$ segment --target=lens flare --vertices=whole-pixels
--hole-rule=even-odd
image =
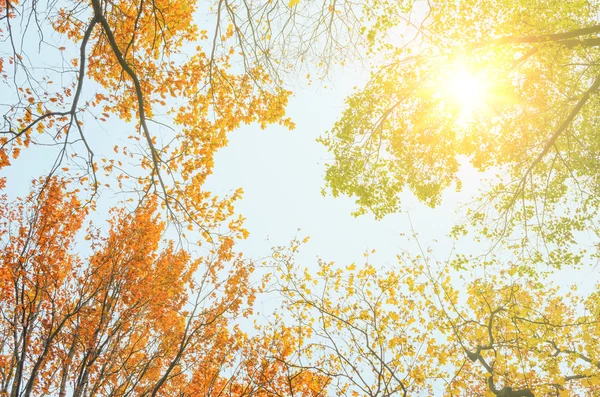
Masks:
[[[455,107],[458,112],[458,123],[463,124],[472,121],[475,116],[485,110],[487,106],[486,104],[489,90],[489,84],[481,74],[474,73],[463,67],[458,67],[446,76],[445,83],[445,94],[454,109]]]

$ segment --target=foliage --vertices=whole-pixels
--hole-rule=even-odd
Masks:
[[[375,266],[367,259],[364,264],[342,267],[320,260],[316,272],[306,268],[301,272],[293,256],[302,242],[294,241],[290,247],[277,247],[272,258],[273,273],[264,281],[284,298],[279,318],[296,323],[295,333],[302,356],[293,362],[297,367],[316,368],[331,377],[337,395],[350,396],[429,395],[492,396],[512,397],[597,395],[600,390],[600,360],[597,337],[600,325],[600,306],[597,291],[587,296],[578,292],[575,285],[568,291],[546,278],[536,280],[526,276],[519,276],[515,266],[509,268],[501,261],[476,264],[487,269],[483,277],[474,277],[471,270],[456,273],[450,263],[436,262],[428,251],[418,255],[401,254],[394,266]]]
[[[559,267],[566,264],[577,265],[587,254],[576,244],[584,230],[592,235],[593,244],[597,241],[598,185],[598,135],[596,130],[598,107],[598,51],[600,27],[597,22],[599,4],[594,1],[461,1],[402,2],[413,14],[383,13],[389,3],[380,1],[370,2],[378,21],[370,31],[371,50],[385,60],[373,72],[368,83],[347,99],[346,108],[332,130],[321,138],[334,157],[326,172],[327,187],[335,197],[341,194],[356,197],[358,215],[368,211],[380,218],[399,209],[401,193],[408,189],[427,205],[434,206],[441,204],[443,191],[451,186],[462,189],[461,167],[467,165],[487,174],[491,186],[482,192],[477,205],[469,207],[469,220],[484,237],[505,243],[517,241],[513,249],[536,251],[529,258],[534,262]],[[461,90],[482,90],[470,99]],[[460,79],[465,74],[473,80],[474,88]]]
[[[227,135],[243,124],[256,123],[262,128],[274,122],[293,129],[294,125],[284,114],[290,93],[281,79],[305,62],[319,62],[323,73],[353,49],[351,39],[359,21],[349,3],[329,0],[308,4],[291,1],[255,2],[222,0],[206,3],[191,1],[32,1],[0,0],[0,78],[3,120],[0,129],[0,170],[34,155],[43,173],[29,197],[12,204],[3,196],[0,232],[3,244],[0,338],[0,394],[13,397],[35,395],[84,396],[227,395],[244,396],[301,395],[306,397],[322,394],[329,382],[326,376],[287,366],[286,356],[293,353],[278,340],[279,329],[249,337],[236,326],[251,314],[256,291],[249,279],[254,267],[233,250],[234,241],[248,236],[240,218],[233,218],[233,202],[242,195],[240,189],[225,199],[213,196],[202,187],[213,169],[215,151],[227,144]],[[121,193],[133,206],[113,208],[108,235],[93,226],[83,231],[84,218],[96,209],[97,199],[105,188]],[[206,253],[197,257],[173,241],[163,240],[167,220],[174,221],[182,244],[187,230],[202,234],[196,241]]]
[[[215,152],[227,144],[227,134],[244,124],[257,123],[263,128],[274,122],[293,129],[294,125],[284,113],[291,92],[283,86],[283,77],[307,62],[321,62],[324,74],[332,63],[339,62],[353,49],[351,38],[359,20],[347,3],[325,1],[313,4],[221,0],[205,3],[194,1],[64,1],[50,2],[1,0],[0,5],[0,80],[3,94],[0,134],[0,168],[7,166],[22,154],[36,148],[44,148],[40,163],[49,176],[58,174],[79,181],[88,192],[87,201],[94,202],[101,188],[108,186],[119,192],[138,193],[127,197],[134,200],[154,194],[159,196],[170,217],[182,227],[199,227],[212,234],[211,225],[205,224],[205,213],[216,206],[229,206],[229,198],[216,203],[202,185],[213,170]]]
[[[239,329],[237,320],[250,316],[256,291],[249,278],[254,266],[232,251],[236,225],[231,226],[232,236],[225,237],[204,255],[194,255],[161,238],[165,224],[158,219],[156,199],[151,200],[134,213],[119,209],[113,210],[108,232],[104,233],[92,224],[83,230],[83,223],[88,211],[63,181],[53,178],[44,189],[38,185],[27,198],[11,203],[2,195],[0,281],[0,394],[10,396],[52,395],[65,396],[146,396],[249,395],[264,396],[276,394],[314,396],[327,380],[307,371],[285,371],[281,363],[289,352],[276,352],[271,360],[265,353],[273,350],[268,334],[249,337]],[[87,240],[89,255],[82,254]]]
[[[440,264],[427,253],[399,255],[399,264],[387,273],[379,269],[373,277],[359,277],[354,269],[331,272],[331,265],[321,264],[318,282],[323,293],[308,294],[301,289],[313,276],[295,277],[282,284],[287,306],[300,308],[302,318],[326,314],[332,321],[364,306],[379,314],[360,323],[362,328],[346,327],[341,330],[343,340],[370,337],[378,331],[387,337],[402,333],[409,317],[425,324],[409,336],[432,330],[432,340],[422,339],[422,354],[415,360],[424,366],[418,376],[402,370],[401,384],[412,393],[420,378],[446,395],[551,396],[598,394],[599,359],[596,344],[600,317],[597,285],[589,292],[578,292],[576,283],[566,283],[557,268],[584,269],[569,276],[578,278],[598,270],[589,266],[598,260],[598,161],[597,157],[598,69],[598,1],[508,1],[476,1],[404,2],[396,8],[386,1],[371,1],[374,25],[366,29],[371,51],[382,59],[367,83],[346,100],[346,108],[334,128],[319,139],[333,155],[325,176],[327,188],[334,196],[347,195],[356,198],[356,215],[372,212],[377,219],[401,209],[401,196],[407,189],[428,206],[440,206],[445,189],[473,182],[463,178],[462,168],[473,168],[487,181],[476,202],[466,206],[467,221],[453,230],[454,239],[491,240],[493,248],[480,257],[461,251]],[[405,336],[405,349],[386,343],[368,353],[372,362],[394,364],[418,343]],[[380,305],[380,286],[391,276],[404,280],[394,288],[419,303]],[[337,342],[329,338],[330,323],[307,323],[329,348]],[[337,360],[352,357],[347,351],[332,349]],[[401,320],[390,328],[385,319],[393,314]],[[342,285],[346,292],[331,291],[331,285]],[[334,371],[345,373],[349,369],[333,365]],[[374,268],[368,263],[359,273]],[[386,395],[370,389],[369,395]]]
[[[218,1],[204,3],[176,0],[19,2],[0,0],[0,82],[3,91],[3,123],[0,129],[0,168],[11,167],[40,148],[52,154],[50,170],[35,182],[30,196],[12,202],[0,196],[0,395],[15,397],[39,395],[106,396],[406,396],[431,394],[510,397],[600,395],[600,295],[566,287],[552,271],[566,265],[582,267],[597,257],[599,195],[596,120],[598,114],[600,3],[580,0],[530,2],[461,0],[431,2],[372,0],[359,4],[349,1]],[[243,124],[295,126],[284,114],[291,93],[282,79],[316,60],[319,76],[354,53],[363,39],[367,56],[380,63],[367,84],[347,100],[347,107],[331,131],[320,139],[335,157],[324,178],[331,193],[357,197],[357,215],[370,211],[378,218],[400,209],[400,194],[407,188],[429,206],[440,205],[445,188],[462,186],[459,169],[467,163],[480,172],[496,173],[477,205],[467,209],[470,224],[454,228],[456,239],[474,228],[478,238],[493,239],[503,249],[478,258],[461,252],[440,263],[427,252],[401,253],[395,266],[376,267],[368,261],[342,268],[320,259],[316,271],[294,263],[301,240],[276,249],[262,288],[251,281],[254,264],[234,251],[235,242],[248,236],[232,206],[242,191],[220,199],[203,188],[213,169],[215,152],[227,144],[229,134]],[[124,194],[135,205],[112,208],[106,231],[96,221],[84,226],[105,186]],[[282,305],[265,324],[255,316],[253,303],[260,292],[276,293]],[[167,239],[167,221],[176,221],[179,241]],[[185,231],[200,232],[195,251],[185,238]],[[256,320],[253,334],[245,333],[239,324]],[[199,15],[211,18],[201,27]]]

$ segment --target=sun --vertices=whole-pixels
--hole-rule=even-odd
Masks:
[[[444,86],[445,96],[453,108],[457,109],[458,115],[458,122],[462,124],[473,120],[476,115],[486,110],[489,91],[489,83],[483,75],[472,71],[465,67],[460,66],[455,68],[444,78],[445,82]]]

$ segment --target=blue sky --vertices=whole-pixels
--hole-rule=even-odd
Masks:
[[[444,263],[453,252],[478,255],[490,249],[489,243],[475,243],[470,235],[457,242],[448,237],[451,227],[464,220],[465,208],[485,185],[481,178],[491,178],[494,173],[478,174],[471,166],[465,166],[458,172],[463,184],[462,192],[447,189],[439,206],[432,209],[421,203],[408,191],[402,194],[402,212],[387,216],[378,222],[369,214],[356,218],[350,214],[355,208],[352,198],[321,195],[325,164],[331,157],[316,138],[332,127],[344,108],[344,100],[356,86],[360,88],[368,77],[368,72],[358,67],[345,67],[333,72],[330,80],[314,86],[301,86],[301,82],[297,82],[287,111],[297,125],[293,132],[278,126],[269,126],[265,131],[253,125],[241,128],[229,135],[229,145],[217,152],[215,170],[205,187],[214,193],[221,195],[240,187],[244,190],[243,199],[236,204],[237,212],[244,216],[250,237],[236,245],[247,258],[258,260],[269,255],[273,245],[285,245],[295,237],[311,236],[309,243],[303,246],[296,258],[300,267],[314,268],[317,257],[334,262],[343,267],[355,262],[359,265],[364,262],[363,254],[374,249],[376,253],[369,256],[369,262],[377,266],[394,266],[398,264],[396,257],[403,249],[417,255],[419,248],[414,240],[400,234],[410,235],[412,226],[417,233],[420,245],[425,249],[431,248],[434,258]],[[582,295],[593,291],[599,276],[592,267],[576,271],[565,268],[549,277],[557,284],[566,288],[573,283],[579,284]],[[507,263],[515,259],[511,252],[498,252]],[[486,270],[480,267],[466,272],[471,276],[482,275]],[[459,285],[467,280],[455,279]]]
[[[413,226],[426,246],[436,243],[436,251],[445,259],[451,247],[451,241],[445,237],[458,218],[456,211],[459,202],[467,200],[478,187],[477,177],[471,172],[472,184],[467,183],[463,192],[459,193],[447,190],[441,207],[431,209],[420,203],[409,193],[404,194],[404,212],[388,216],[377,222],[370,214],[356,218],[350,214],[354,208],[353,200],[346,197],[335,198],[321,194],[325,164],[330,157],[325,148],[315,140],[332,126],[343,110],[345,97],[352,92],[355,85],[361,87],[369,73],[359,67],[338,69],[329,81],[316,85],[294,88],[295,95],[290,102],[288,113],[296,123],[296,129],[292,131],[273,125],[263,131],[255,126],[244,127],[231,134],[229,145],[217,154],[215,172],[208,181],[207,189],[221,195],[239,187],[244,189],[244,199],[235,206],[245,218],[251,237],[237,246],[249,257],[256,259],[269,254],[271,245],[287,244],[294,236],[311,236],[310,243],[305,247],[302,258],[309,261],[317,256],[338,262],[342,265],[362,260],[365,250],[377,249],[377,259],[387,263],[394,263],[396,255],[408,242],[398,234],[410,232],[409,214]]]
[[[315,139],[330,128],[343,110],[344,100],[356,86],[361,87],[369,75],[368,71],[357,65],[332,69],[327,81],[316,81],[309,87],[303,77],[291,82],[294,94],[287,111],[297,125],[293,132],[278,126],[270,126],[264,131],[255,125],[243,127],[229,135],[230,143],[217,154],[215,171],[205,188],[221,196],[240,187],[245,191],[243,200],[237,204],[237,211],[246,218],[246,225],[251,234],[249,238],[237,247],[249,257],[256,259],[270,254],[270,244],[285,244],[296,236],[312,236],[305,252],[306,258],[322,257],[342,264],[361,260],[363,252],[376,248],[384,262],[394,262],[399,248],[403,248],[408,243],[398,234],[411,232],[407,212],[389,216],[378,222],[369,214],[356,218],[349,214],[354,210],[353,200],[346,197],[334,198],[321,196],[325,166],[329,156],[324,147]],[[436,252],[445,257],[450,249],[451,242],[445,236],[457,219],[456,210],[458,202],[465,201],[475,192],[477,184],[465,182],[465,190],[459,194],[448,190],[440,207],[431,209],[416,201],[410,193],[404,194],[403,209],[409,213],[412,224],[426,246],[431,245],[436,238]],[[8,193],[13,197],[28,193],[31,179],[49,171],[58,148],[39,147],[24,151],[20,158],[1,172],[9,181]],[[133,131],[133,127],[113,118],[106,125],[87,118],[86,123],[86,135],[93,146],[112,153],[113,144],[131,144],[124,138]],[[120,199],[109,191],[103,191],[95,219],[104,220],[108,208]],[[39,56],[43,64],[60,64],[62,60],[42,56],[31,46],[31,53]],[[94,83],[88,80],[84,83],[84,97],[94,93]],[[33,40],[27,44],[33,46],[37,41]],[[473,182],[478,179],[471,173]]]

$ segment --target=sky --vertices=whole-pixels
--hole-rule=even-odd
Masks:
[[[477,176],[473,171],[464,173],[464,187],[461,193],[446,190],[442,204],[434,210],[420,203],[409,193],[404,194],[403,212],[388,216],[378,222],[369,214],[356,218],[350,214],[355,208],[352,199],[345,197],[335,198],[321,195],[326,162],[331,158],[324,147],[315,140],[332,127],[344,108],[344,100],[356,87],[360,88],[369,76],[369,71],[357,64],[336,66],[325,81],[315,80],[310,86],[303,77],[289,82],[294,93],[286,112],[297,125],[293,131],[273,124],[262,131],[257,125],[243,126],[229,135],[230,144],[217,153],[215,170],[204,188],[221,196],[241,187],[245,193],[243,199],[236,204],[237,212],[245,217],[250,238],[238,244],[238,249],[250,258],[257,259],[269,255],[271,245],[284,245],[296,236],[311,238],[302,255],[308,261],[314,260],[317,256],[345,264],[361,260],[364,251],[377,249],[378,259],[386,263],[395,262],[396,253],[410,243],[399,234],[411,232],[411,226],[419,233],[421,243],[426,246],[434,245],[439,255],[446,257],[453,243],[445,236],[460,217],[456,211],[460,202],[468,201],[479,185]],[[11,167],[2,170],[1,174],[8,177],[9,195],[13,197],[27,194],[32,179],[49,170],[58,148],[39,147],[24,151]],[[112,154],[112,145],[130,144],[125,137],[131,133],[133,127],[113,118],[105,124],[86,119],[86,135],[93,147],[106,147]],[[33,61],[49,66],[61,65],[66,61],[38,53],[36,35],[24,40],[28,53],[37,55]],[[97,220],[105,220],[105,211],[119,199],[105,191],[98,207]],[[94,94],[94,83],[88,80],[84,84],[83,98]],[[63,42],[62,38],[52,34],[58,45],[71,46],[76,52],[76,43]],[[199,13],[199,23],[204,26],[206,17]],[[122,138],[114,132],[123,130]]]
[[[440,206],[432,209],[421,203],[408,191],[402,195],[402,211],[379,220],[368,214],[358,217],[350,214],[355,208],[352,198],[323,195],[325,164],[331,160],[330,155],[316,139],[332,127],[344,109],[344,101],[353,91],[355,86],[360,87],[365,84],[370,72],[357,65],[335,68],[325,82],[315,81],[311,86],[302,78],[290,83],[293,93],[287,112],[297,126],[292,132],[281,126],[272,125],[263,130],[256,125],[245,126],[228,135],[229,144],[217,152],[214,171],[203,188],[221,196],[240,188],[244,191],[243,197],[236,205],[236,212],[246,218],[245,225],[251,235],[235,246],[245,257],[259,262],[270,255],[272,246],[285,245],[293,239],[310,236],[310,242],[303,247],[296,261],[300,267],[315,267],[318,257],[343,267],[355,262],[360,265],[364,260],[363,253],[377,250],[368,257],[376,266],[398,266],[396,255],[405,250],[415,254],[418,248],[414,240],[403,236],[415,231],[422,246],[433,249],[433,255],[442,262],[452,254],[454,244],[458,245],[458,251],[477,253],[486,248],[466,238],[457,243],[447,236],[453,226],[462,220],[462,203],[468,203],[482,186],[480,175],[468,167],[463,167],[459,173],[464,186],[461,192],[446,189]],[[52,165],[52,152],[43,147],[26,152],[0,175],[7,176],[11,196],[23,195],[28,191],[31,179]],[[133,127],[117,121],[111,121],[101,128],[91,127],[91,135],[96,144],[108,145],[109,152],[114,143],[126,143],[126,139],[113,140],[123,128],[123,135],[128,136]],[[587,277],[592,270],[587,270],[583,273],[571,274],[556,272],[555,278],[568,283],[583,281],[593,288],[593,283],[599,276]],[[105,221],[107,203],[114,204],[114,196],[105,191],[95,219]],[[266,318],[269,314],[273,301],[258,301],[258,309]],[[93,84],[85,84],[86,93],[93,92]]]
[[[453,244],[446,235],[461,216],[456,211],[460,203],[468,200],[479,186],[479,180],[473,172],[462,172],[467,180],[462,192],[446,191],[441,207],[432,209],[419,202],[409,193],[404,194],[403,211],[378,221],[370,214],[356,218],[350,214],[355,208],[353,200],[347,197],[323,196],[321,192],[324,185],[323,178],[327,161],[331,159],[324,146],[315,140],[332,126],[344,109],[344,99],[353,91],[353,87],[363,85],[368,75],[367,71],[357,66],[338,69],[328,81],[313,86],[296,87],[287,111],[297,125],[293,132],[278,126],[269,126],[264,131],[256,126],[243,127],[231,134],[228,146],[220,150],[216,156],[214,173],[207,182],[207,189],[219,195],[240,187],[244,190],[244,197],[235,207],[246,219],[245,224],[251,236],[237,246],[248,256],[257,259],[269,254],[271,245],[284,245],[296,236],[301,237],[310,236],[310,242],[304,247],[302,257],[307,261],[313,261],[317,256],[343,265],[362,260],[364,251],[377,249],[377,259],[386,263],[394,263],[396,254],[409,243],[399,234],[411,232],[411,226],[419,233],[421,243],[427,246],[434,244],[438,254],[446,257]]]
[[[359,265],[364,262],[364,252],[376,250],[375,254],[369,254],[369,262],[378,267],[399,265],[396,257],[402,250],[417,255],[419,248],[414,239],[408,237],[413,229],[418,235],[418,243],[425,249],[431,249],[433,259],[444,262],[455,252],[477,255],[485,253],[490,247],[489,242],[475,243],[469,235],[457,242],[448,236],[452,227],[464,220],[465,208],[485,187],[484,177],[467,164],[458,171],[464,187],[458,192],[451,188],[444,190],[441,204],[433,209],[420,202],[407,190],[402,195],[402,211],[377,220],[370,214],[355,217],[350,213],[356,208],[352,199],[344,196],[335,198],[330,195],[323,196],[325,164],[332,159],[325,147],[315,140],[331,128],[344,109],[344,99],[357,87],[364,85],[369,74],[365,68],[348,66],[334,71],[329,80],[316,85],[302,87],[302,81],[297,81],[287,112],[297,125],[293,132],[279,126],[270,126],[263,130],[253,125],[240,128],[229,135],[229,144],[216,154],[214,174],[207,180],[206,189],[221,196],[241,186],[244,192],[243,199],[236,204],[236,210],[246,218],[245,225],[251,234],[248,239],[237,244],[237,248],[248,258],[258,261],[270,255],[272,246],[286,245],[295,237],[311,236],[308,244],[304,245],[296,257],[296,263],[301,267],[315,268],[318,257],[343,267],[355,262]],[[587,268],[577,271],[566,267],[550,276],[551,280],[566,291],[574,283],[578,284],[582,295],[593,292],[600,277],[594,268]],[[471,277],[486,271],[479,267],[468,272]],[[458,276],[454,281],[459,285],[468,281]],[[505,256],[507,263],[511,257]]]
[[[350,214],[355,208],[352,198],[325,196],[321,194],[326,163],[331,160],[325,148],[315,140],[332,127],[344,109],[344,99],[353,92],[354,87],[363,87],[370,72],[357,63],[335,67],[324,81],[315,80],[310,86],[304,77],[289,81],[290,88],[294,93],[286,112],[297,125],[293,131],[273,124],[262,131],[257,125],[243,126],[229,135],[229,144],[216,154],[214,174],[210,177],[204,188],[218,195],[228,194],[240,187],[245,192],[242,200],[236,204],[237,212],[246,218],[245,225],[251,236],[236,247],[249,258],[258,260],[270,254],[272,245],[285,245],[295,237],[311,236],[310,241],[303,249],[299,258],[308,266],[315,263],[318,256],[328,261],[334,261],[343,266],[362,261],[363,253],[375,249],[378,253],[371,258],[381,264],[395,264],[398,251],[405,249],[415,253],[415,242],[400,235],[410,233],[412,228],[417,232],[422,246],[431,248],[438,259],[445,260],[451,252],[454,242],[447,235],[452,227],[461,220],[461,203],[468,203],[481,186],[480,176],[467,166],[462,169],[463,190],[459,193],[447,188],[440,206],[432,209],[417,201],[409,191],[402,196],[402,211],[378,221],[369,214],[356,218]],[[43,147],[25,151],[18,160],[0,174],[8,177],[10,195],[14,197],[28,193],[31,179],[49,169],[56,151]],[[111,153],[113,144],[126,145],[131,127],[113,118],[107,123],[88,123],[90,130],[88,137],[96,145],[106,145]],[[108,206],[114,205],[116,197],[105,191],[97,219],[104,220]],[[485,248],[466,240],[459,243],[460,251],[480,250]],[[94,84],[88,80],[84,86],[84,93],[88,96],[94,92]],[[61,63],[65,60],[42,58],[44,64]],[[123,138],[116,138],[115,132],[123,129]],[[26,44],[32,46],[38,41],[34,40]],[[37,47],[29,49],[36,54]]]

